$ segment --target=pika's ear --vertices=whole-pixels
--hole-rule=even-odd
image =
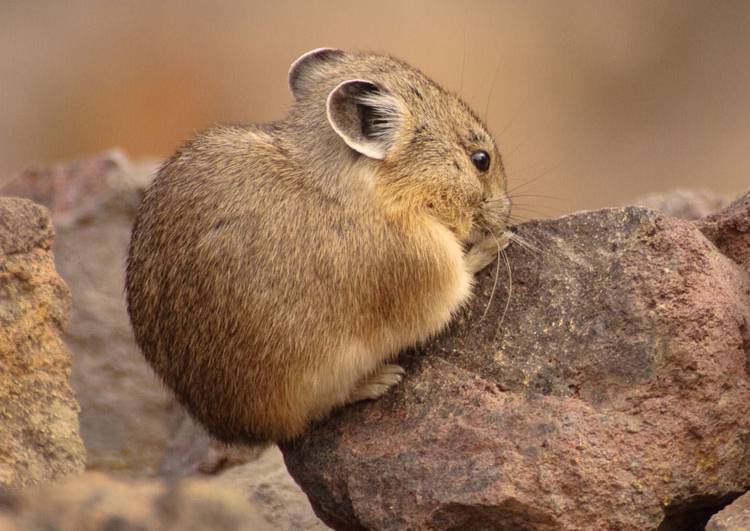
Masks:
[[[309,84],[317,81],[316,75],[325,65],[342,58],[345,54],[342,50],[331,48],[317,48],[304,54],[291,64],[288,75],[288,81],[289,87],[295,99],[300,99],[305,89]]]
[[[371,81],[356,79],[343,82],[331,91],[327,99],[327,117],[332,127],[348,146],[365,156],[376,159],[383,159],[394,141],[396,131],[402,119],[402,110],[399,100]]]

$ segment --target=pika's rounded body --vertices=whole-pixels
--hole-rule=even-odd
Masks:
[[[450,110],[441,106],[429,112],[417,113],[401,95],[405,89],[415,100],[440,94],[465,114],[464,104],[403,63],[381,56],[318,49],[297,60],[290,72],[290,84],[296,101],[286,120],[262,126],[218,126],[196,136],[163,165],[145,195],[131,238],[126,282],[129,312],[138,344],[155,371],[174,392],[185,408],[215,436],[228,442],[290,439],[338,405],[379,396],[400,380],[404,371],[388,362],[402,350],[440,331],[470,294],[473,272],[490,262],[497,250],[509,208],[499,155],[495,178],[483,179],[470,160],[454,164],[455,153],[431,153],[419,160],[404,160],[404,149],[421,149],[415,137],[441,133],[440,125],[425,119]],[[495,152],[494,144],[474,116],[462,117],[469,125],[460,124],[457,133],[484,145],[468,149]],[[453,183],[443,170],[457,174],[468,170],[474,179],[467,184]]]

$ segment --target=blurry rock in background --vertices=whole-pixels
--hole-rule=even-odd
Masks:
[[[211,480],[242,493],[244,497],[254,502],[265,520],[281,531],[328,529],[315,516],[307,499],[288,473],[278,448],[226,446],[210,438],[203,428],[194,422],[169,394],[140,354],[131,332],[124,295],[124,272],[130,233],[140,199],[157,165],[156,160],[131,161],[121,151],[111,150],[96,156],[46,168],[25,169],[0,185],[0,194],[28,197],[50,208],[57,233],[53,249],[57,268],[73,293],[73,304],[63,338],[73,354],[71,383],[80,406],[81,435],[88,454],[87,468],[130,479],[152,477],[174,480],[190,476],[216,476]],[[102,503],[105,508],[113,502],[109,497],[138,490],[135,486],[88,474],[94,485],[101,483],[108,501]],[[68,499],[83,502],[94,489],[83,478],[76,483],[85,495]],[[45,509],[31,508],[29,518],[46,517]],[[63,490],[50,490],[54,499],[68,500]],[[141,510],[147,505],[145,500],[132,507]],[[44,376],[45,371],[38,369],[31,376]],[[148,489],[164,489],[152,481]],[[22,471],[17,475],[34,477],[29,471]],[[79,457],[77,470],[82,469],[83,457]],[[45,241],[49,247],[50,226]],[[216,529],[236,529],[217,525]]]
[[[683,189],[678,189],[665,193],[653,193],[639,198],[631,202],[631,204],[645,207],[659,211],[668,216],[689,220],[696,220],[718,211],[729,203],[726,197],[709,190]]]
[[[71,382],[81,407],[80,419],[82,436],[88,452],[87,467],[123,473],[129,476],[150,475],[155,471],[170,433],[169,417],[172,401],[143,359],[133,339],[126,310],[124,294],[124,270],[130,231],[142,192],[155,166],[155,162],[133,164],[121,152],[111,151],[98,156],[48,168],[35,168],[20,172],[0,187],[0,194],[27,197],[50,208],[57,233],[53,248],[57,269],[72,291],[73,301],[69,322],[64,335],[65,342],[74,354]]]
[[[109,477],[101,473],[93,472],[67,479],[63,482],[25,491],[0,495],[0,531],[48,530],[53,531],[171,530],[190,531],[214,530],[219,531],[269,531],[278,529],[263,518],[257,506],[247,501],[240,491],[220,485],[208,480],[195,478],[174,482],[166,482],[159,480],[131,480]]]

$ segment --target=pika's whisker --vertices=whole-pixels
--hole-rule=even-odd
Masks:
[[[499,241],[494,232],[490,231],[490,233],[495,241],[497,246],[497,253],[496,266],[493,285],[488,301],[481,318],[483,321],[486,316],[492,303],[497,286],[498,282],[500,264],[499,266],[501,249]]]
[[[536,198],[553,200],[558,201],[563,201],[563,199],[559,197],[547,195],[535,194],[508,194],[508,199],[523,198]]]
[[[513,191],[519,190],[536,182],[545,176],[551,171],[547,170],[538,175],[532,179],[526,181],[518,184],[512,188],[507,191],[506,194],[512,194]]]
[[[542,255],[545,253],[540,248],[534,245],[516,233],[510,232],[509,235],[510,240],[518,244],[523,248],[534,253]]]
[[[507,254],[503,248],[500,252],[503,257],[505,262],[508,275],[508,280],[507,297],[505,307],[501,318],[497,325],[494,339],[497,339],[498,334],[503,324],[509,308],[512,295],[512,271],[509,260]]]

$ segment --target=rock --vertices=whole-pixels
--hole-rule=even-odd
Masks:
[[[721,251],[750,272],[750,192],[739,198],[725,209],[709,216],[697,222],[698,227]]]
[[[514,244],[506,251],[512,271],[512,293],[503,262],[478,275],[477,295],[443,335],[400,358],[408,373],[403,384],[378,401],[345,407],[295,441],[282,446],[286,464],[324,522],[337,529],[481,529],[550,530],[606,529],[667,531],[700,528],[710,515],[750,485],[750,280],[747,271],[728,258],[690,222],[673,219],[642,208],[632,207],[579,213],[552,220],[527,222],[516,230],[529,246]],[[738,232],[731,240],[739,242],[748,229],[732,224]]]
[[[240,472],[227,476],[226,482],[242,486],[244,495],[265,503],[261,510],[277,529],[325,529],[313,512],[306,497],[287,473],[279,454],[260,447],[227,447],[211,439],[166,392],[143,359],[132,337],[123,294],[124,266],[130,231],[137,207],[154,162],[132,163],[121,152],[111,151],[93,158],[60,165],[50,169],[29,169],[0,185],[0,194],[24,195],[46,203],[53,211],[58,233],[55,248],[58,267],[73,291],[73,311],[65,340],[74,352],[73,383],[81,403],[81,428],[89,454],[89,468],[132,477],[158,475],[172,479],[192,475],[217,475],[220,483],[231,468],[249,462]],[[19,246],[29,239],[18,233]]]
[[[635,200],[632,204],[656,210],[668,216],[688,220],[696,220],[714,213],[728,204],[726,197],[707,190],[697,189],[679,189],[664,193],[656,193],[641,197]]]
[[[18,487],[59,478],[82,470],[85,462],[85,451],[79,434],[78,407],[69,383],[71,357],[60,336],[65,322],[70,300],[68,288],[55,271],[52,252],[53,229],[46,209],[24,199],[0,198],[0,487]]]
[[[749,491],[731,504],[713,516],[709,521],[706,527],[706,531],[750,531],[750,493]]]
[[[121,195],[128,197],[133,190],[143,190],[150,180],[150,176],[156,165],[156,161],[145,161],[134,165],[120,150],[110,150],[99,155],[49,167],[45,166],[28,168],[0,182],[0,196],[15,196],[28,198],[50,209],[55,226],[73,224],[102,209],[103,205]]]
[[[151,475],[156,472],[163,450],[175,427],[169,423],[173,409],[178,407],[144,360],[133,339],[125,304],[124,289],[124,270],[130,231],[142,193],[155,166],[154,162],[132,163],[119,151],[110,151],[96,157],[59,165],[48,169],[34,169],[23,171],[0,186],[0,194],[22,195],[43,203],[51,209],[58,235],[54,247],[58,270],[72,290],[74,303],[64,340],[74,354],[72,383],[81,406],[81,433],[88,451],[88,467],[132,476]]]
[[[195,475],[213,475],[217,484],[228,486],[243,493],[251,502],[256,504],[261,514],[277,531],[329,530],[316,516],[307,497],[291,477],[286,469],[281,453],[276,446],[226,446],[210,437],[205,430],[191,419],[187,413],[181,409],[179,427],[166,447],[159,469],[159,476],[173,478]]]
[[[281,453],[276,446],[271,446],[255,461],[231,469],[216,477],[217,484],[227,485],[247,494],[251,502],[256,504],[266,520],[278,531],[320,531],[329,529],[315,515],[306,496],[288,473]]]
[[[30,529],[41,529],[52,531],[166,530],[267,531],[275,529],[265,521],[256,507],[249,504],[241,493],[206,480],[193,479],[170,483],[153,480],[129,481],[109,477],[97,472],[91,472],[60,484],[21,493],[7,494],[0,498],[0,531],[18,531]]]
[[[161,458],[158,471],[160,477],[175,478],[198,474],[209,475],[219,474],[225,470],[246,463],[255,461],[265,451],[265,446],[261,445],[253,446],[228,446],[211,437],[202,426],[195,422],[182,407],[175,411],[175,418],[171,421],[172,425],[178,426],[169,439]]]

